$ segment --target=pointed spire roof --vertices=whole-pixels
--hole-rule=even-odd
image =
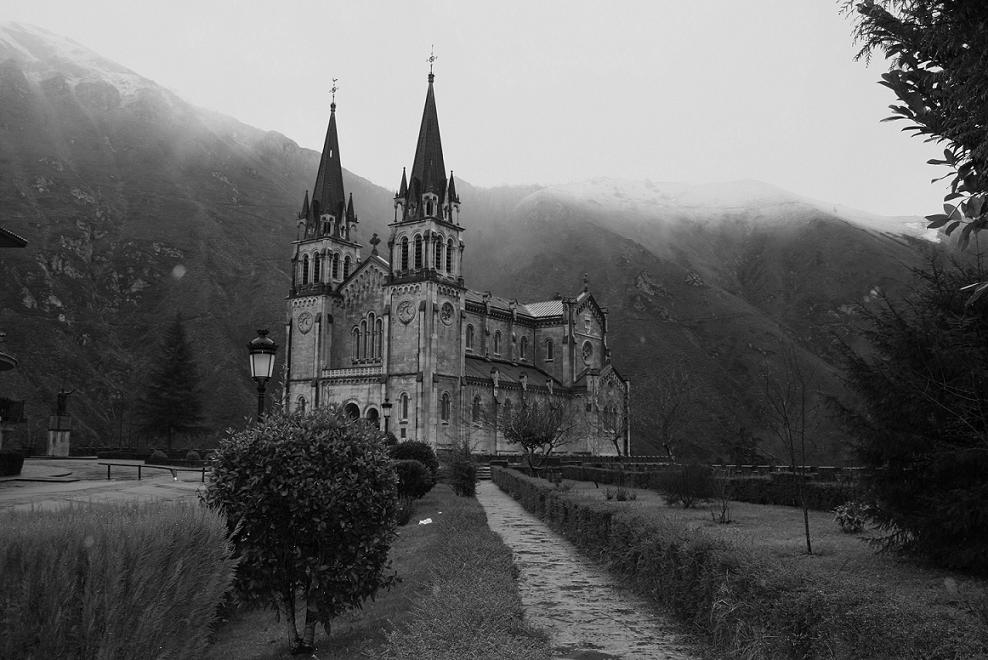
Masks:
[[[428,88],[416,150],[411,173],[411,184],[414,188],[416,183],[419,194],[434,193],[441,199],[444,197],[446,178],[433,83],[434,79],[434,74],[430,72],[428,79]]]
[[[448,203],[458,203],[459,200],[456,194],[454,182],[453,172],[451,170],[447,188],[447,199]]]
[[[309,195],[309,191],[307,189],[305,192],[302,208],[298,218],[303,219],[308,218],[310,211]]]
[[[399,198],[404,198],[407,194],[408,188],[406,174],[406,170],[403,166],[403,169],[400,186],[398,193]]]
[[[351,222],[355,223],[357,222],[354,210],[353,200],[352,193],[350,193],[346,209],[346,213],[345,215],[347,223]]]
[[[336,105],[334,101],[331,105],[331,115],[319,166],[316,181],[312,194],[313,208],[317,202],[319,212],[335,215],[338,219],[342,219],[345,199],[337,129],[335,114]]]

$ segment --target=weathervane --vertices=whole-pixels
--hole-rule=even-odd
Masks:
[[[335,94],[339,88],[337,85],[338,78],[333,77],[332,82],[333,84],[331,88],[332,100],[332,104],[335,105]]]
[[[430,56],[427,60],[430,65],[430,75],[433,75],[433,68],[434,62],[438,59],[434,52],[434,44],[432,44],[430,50]]]

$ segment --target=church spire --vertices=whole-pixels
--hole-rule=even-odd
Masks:
[[[333,79],[331,113],[327,132],[312,196],[312,209],[318,223],[318,215],[325,214],[334,215],[338,221],[343,220],[345,209],[345,198],[335,112],[336,108],[335,94],[337,90],[336,79]]]
[[[430,63],[430,72],[428,76],[428,88],[409,185],[409,190],[421,195],[432,192],[441,200],[445,197],[446,177],[434,91],[434,75],[431,71],[431,60]],[[429,59],[434,61],[434,55]]]

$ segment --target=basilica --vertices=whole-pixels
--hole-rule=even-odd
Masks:
[[[285,402],[290,411],[335,404],[351,416],[367,419],[401,439],[423,440],[439,450],[466,442],[474,452],[490,454],[519,451],[505,441],[502,429],[514,410],[535,400],[564,408],[571,423],[563,452],[590,455],[630,453],[629,384],[612,366],[607,341],[607,315],[586,286],[575,295],[525,303],[468,288],[461,268],[469,255],[464,237],[469,228],[469,212],[462,213],[453,175],[445,169],[434,89],[434,75],[430,70],[423,114],[411,171],[404,171],[394,201],[394,217],[385,246],[374,234],[366,258],[354,236],[358,222],[352,199],[344,191],[334,98],[314,188],[305,197],[299,217],[301,231],[292,251],[292,280],[287,303],[286,325]]]

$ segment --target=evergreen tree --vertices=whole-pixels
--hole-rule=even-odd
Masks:
[[[180,316],[176,315],[174,322],[166,329],[158,352],[147,375],[147,384],[137,405],[137,422],[140,430],[156,438],[165,437],[170,450],[175,433],[201,430],[202,406],[198,376],[190,345],[187,340]]]
[[[988,571],[988,413],[988,308],[968,305],[959,284],[980,276],[979,272],[934,266],[930,271],[919,273],[925,282],[910,301],[894,305],[886,300],[880,309],[868,313],[873,326],[868,334],[875,352],[866,356],[849,353],[849,383],[865,403],[859,411],[843,409],[845,420],[856,438],[873,497],[873,517],[886,534],[882,540],[884,547],[931,559],[942,565],[982,572]]]

